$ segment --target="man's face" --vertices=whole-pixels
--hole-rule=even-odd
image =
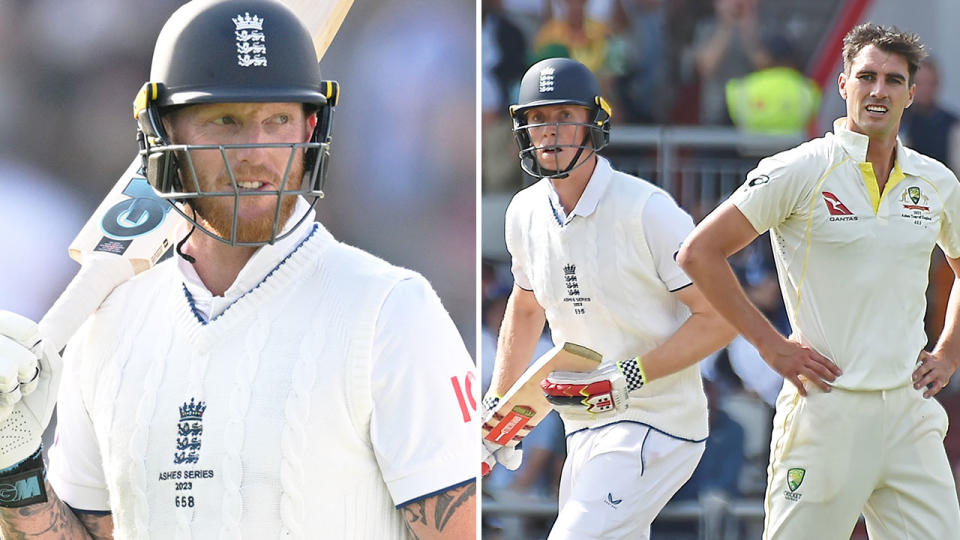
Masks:
[[[916,87],[908,83],[908,65],[906,59],[900,55],[886,52],[873,45],[867,45],[857,54],[850,66],[849,73],[841,73],[838,82],[840,94],[846,101],[848,128],[871,137],[884,138],[897,133],[904,109],[912,103]]]
[[[215,145],[228,144],[300,143],[308,141],[315,125],[315,117],[306,118],[302,103],[221,103],[195,105],[183,108],[163,120],[173,144]],[[225,152],[240,192],[279,191],[291,152],[289,147],[229,149]],[[239,197],[237,236],[239,242],[267,241],[271,237],[277,200],[275,195]],[[220,150],[190,150],[190,154],[197,177],[196,181],[202,191],[233,192],[234,188]],[[226,239],[231,239],[235,197],[198,197],[190,201],[210,229]],[[299,189],[303,174],[304,154],[297,149],[284,189]],[[185,191],[192,191],[195,187],[185,152],[177,154]],[[278,231],[291,215],[296,199],[295,194],[283,197],[280,213]]]
[[[541,167],[554,170],[565,169],[571,164],[581,145],[590,145],[589,139],[584,142],[587,132],[587,127],[575,125],[564,125],[575,123],[584,124],[588,122],[589,110],[584,107],[573,105],[549,105],[530,109],[526,114],[527,124],[547,124],[539,127],[532,127],[528,129],[532,144],[536,147],[535,156]],[[582,152],[579,161],[583,161],[589,158],[589,152]]]

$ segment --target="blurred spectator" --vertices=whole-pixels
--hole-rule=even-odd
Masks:
[[[553,56],[552,54],[543,55],[542,50],[547,47],[560,45],[569,52],[569,56],[585,65],[602,79],[610,74],[608,62],[608,28],[604,23],[587,17],[585,10],[586,0],[566,0],[563,17],[555,15],[544,23],[537,34],[534,43],[532,60],[536,61]]]
[[[590,3],[586,0],[558,0],[558,9],[554,10],[553,16],[542,25],[534,41],[531,64],[547,58],[558,57],[570,57],[586,65],[596,76],[601,88],[601,92],[613,109],[615,117],[619,118],[617,111],[624,109],[624,97],[617,90],[617,81],[625,74],[628,49],[632,47],[623,33],[627,27],[627,18],[619,0],[608,0],[610,14],[614,14],[608,23],[591,17],[587,10]]]
[[[956,173],[960,164],[960,123],[956,114],[943,107],[939,102],[940,71],[934,58],[928,57],[921,64],[914,78],[916,89],[913,104],[905,110],[901,124],[901,135],[906,145],[947,165]],[[927,311],[925,322],[929,346],[934,345],[942,330],[949,296],[954,276],[941,251],[936,249],[931,261],[930,284],[927,295]]]
[[[922,63],[914,78],[916,91],[912,105],[904,111],[901,123],[901,134],[906,145],[945,164],[956,172],[960,166],[960,135],[958,115],[942,107],[939,103],[939,69],[934,59],[929,57]]]
[[[741,494],[738,485],[741,471],[744,461],[744,428],[738,423],[724,410],[723,403],[725,393],[729,391],[723,382],[704,380],[704,389],[708,399],[709,409],[709,424],[710,434],[707,440],[705,451],[697,468],[690,479],[675,496],[674,500],[698,500],[703,513],[700,522],[700,538],[721,538],[726,529],[733,526],[733,516],[729,513],[730,504]]]
[[[619,24],[624,28],[611,36],[612,47],[622,53],[613,55],[622,59],[621,75],[616,78],[615,89],[619,107],[615,112],[619,123],[663,123],[667,121],[673,96],[672,89],[667,89],[668,71],[667,65],[666,0],[617,0]]]
[[[489,98],[495,100],[501,116],[507,116],[505,107],[514,102],[516,89],[520,79],[528,66],[526,55],[527,46],[525,37],[522,31],[510,18],[502,6],[502,0],[482,0],[482,30],[481,35],[482,55],[482,64],[484,72],[492,76],[496,85],[496,95]]]
[[[537,502],[556,501],[560,475],[565,454],[565,440],[562,422],[556,413],[552,413],[524,438],[523,445],[524,456],[520,467],[515,472],[497,465],[483,481],[485,495],[500,501]],[[482,368],[481,372],[482,388],[481,395],[485,395],[490,384],[496,353],[497,339],[510,289],[497,275],[501,273],[495,263],[484,261],[482,265],[482,278],[481,293],[484,299],[481,332]],[[498,530],[500,539],[521,539],[546,536],[550,523],[542,519],[529,519],[512,516],[505,516],[492,519],[484,519],[484,528]],[[534,359],[554,346],[546,331],[537,344]]]
[[[515,191],[519,185],[519,175],[516,159],[506,159],[503,157],[516,154],[514,139],[511,135],[512,123],[507,112],[509,105],[515,102],[516,87],[527,67],[527,50],[526,37],[503,8],[501,0],[483,0],[481,36],[481,77],[482,137],[481,152],[482,166],[481,173],[484,190]]]
[[[726,84],[726,101],[730,117],[736,126],[746,131],[769,134],[800,134],[818,112],[820,101],[820,90],[815,82],[798,71],[794,47],[786,37],[775,35],[764,41],[764,47],[768,53],[767,58],[761,58],[760,62],[770,62],[766,65],[760,65],[758,70],[742,78],[729,79]]]
[[[760,0],[714,0],[714,15],[697,24],[692,45],[688,49],[683,60],[687,78],[695,77],[699,80],[700,124],[730,124],[725,101],[725,85],[728,80],[747,75],[760,66],[769,64],[768,56],[760,40],[758,4]],[[773,25],[764,24],[765,29]]]
[[[751,244],[733,256],[731,263],[749,298],[774,325],[783,335],[788,335],[791,331],[789,322],[780,290],[769,234],[765,233],[756,238]]]

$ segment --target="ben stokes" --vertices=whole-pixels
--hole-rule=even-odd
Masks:
[[[960,185],[952,172],[942,164],[903,146],[897,138],[902,111],[911,104],[915,90],[913,78],[926,52],[918,36],[887,27],[863,23],[844,38],[844,69],[838,78],[839,92],[846,102],[847,117],[835,121],[833,133],[761,161],[742,187],[698,226],[679,252],[679,261],[713,305],[755,345],[767,362],[787,379],[778,398],[771,443],[764,539],[848,538],[862,511],[871,538],[956,538],[960,527],[960,505],[943,443],[948,421],[945,411],[932,397],[946,385],[960,362],[960,289],[955,278],[943,332],[932,352],[925,352],[925,295],[932,249],[939,244],[955,274],[960,276]],[[792,337],[784,338],[747,299],[726,259],[769,229],[784,299],[793,329]]]
[[[318,222],[307,198],[319,195],[325,169],[337,83],[322,81],[310,34],[288,8],[273,0],[199,0],[185,4],[169,18],[157,41],[150,77],[135,105],[146,177],[161,197],[185,204],[184,215],[199,231],[184,237],[176,256],[117,288],[71,342],[61,366],[57,353],[38,346],[35,325],[10,313],[0,313],[1,391],[26,397],[7,408],[0,430],[0,484],[45,486],[39,440],[52,411],[59,376],[58,429],[45,489],[5,492],[0,504],[3,538],[292,538],[461,539],[475,536],[476,428],[471,419],[473,364],[449,316],[425,278],[338,242]],[[19,385],[14,359],[28,356],[33,361]],[[42,367],[39,382],[31,378],[37,359]],[[254,43],[248,55],[237,55],[238,46]]]

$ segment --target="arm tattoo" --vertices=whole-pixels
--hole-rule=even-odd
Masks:
[[[437,496],[435,512],[435,525],[438,531],[442,531],[456,510],[476,492],[476,483],[471,484],[450,490]]]
[[[104,515],[104,516],[88,514],[78,514],[77,516],[89,533],[93,540],[113,540],[113,524],[112,515]]]
[[[402,507],[402,509],[408,524],[412,524],[421,523],[425,525],[429,525],[426,517],[425,500],[420,500]]]
[[[0,508],[0,531],[4,540],[53,539],[72,540],[76,539],[113,540],[113,524],[111,515],[101,516],[88,515],[78,516],[63,502],[57,497],[50,485],[46,484],[48,502],[17,508]]]
[[[442,532],[460,507],[465,503],[473,500],[476,493],[476,482],[471,483],[448,490],[437,495],[408,504],[401,508],[408,527],[415,537],[420,538],[419,533]]]

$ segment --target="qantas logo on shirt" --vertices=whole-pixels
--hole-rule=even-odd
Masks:
[[[857,221],[858,218],[843,204],[837,196],[830,192],[823,191],[822,195],[830,216],[829,221]]]

